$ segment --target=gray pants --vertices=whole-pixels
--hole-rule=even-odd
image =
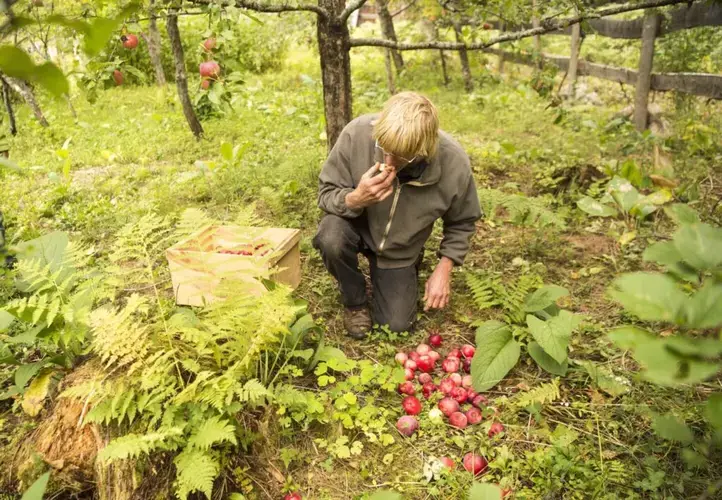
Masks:
[[[365,218],[348,219],[328,214],[323,217],[312,245],[320,251],[325,266],[338,282],[344,306],[348,308],[364,307],[366,303],[366,283],[358,265],[358,254],[363,253],[369,259],[372,288],[372,319],[375,324],[388,326],[390,330],[395,332],[410,331],[416,317],[418,294],[418,272],[423,256],[422,252],[416,264],[398,269],[380,269],[376,264],[376,255],[365,246],[358,229],[361,224],[366,224]]]

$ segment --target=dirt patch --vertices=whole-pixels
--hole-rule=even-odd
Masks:
[[[562,239],[570,243],[573,249],[582,255],[600,256],[616,253],[616,242],[607,236],[595,234],[577,234],[565,236]]]

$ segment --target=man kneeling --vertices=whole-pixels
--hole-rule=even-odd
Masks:
[[[431,234],[435,220],[443,220],[443,237],[438,252],[439,261],[425,285],[424,310],[443,308],[449,303],[451,271],[454,265],[462,265],[481,212],[468,157],[460,145],[439,127],[437,110],[427,98],[412,92],[404,92],[390,98],[381,113],[359,116],[345,127],[324,164],[320,175],[318,205],[325,213],[313,242],[321,254],[326,268],[338,281],[344,307],[344,326],[351,337],[362,340],[373,325],[367,308],[365,280],[358,266],[358,254],[362,253],[369,258],[372,287],[373,323],[387,325],[391,331],[410,331],[416,316],[418,293],[418,270],[423,257],[424,244]]]

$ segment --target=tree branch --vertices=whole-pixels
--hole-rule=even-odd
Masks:
[[[391,14],[392,17],[395,17],[399,15],[406,10],[411,7],[416,3],[416,0],[411,0],[408,4],[402,7],[398,10]]]
[[[418,50],[427,49],[458,50],[462,49],[473,50],[482,50],[502,42],[513,41],[562,29],[589,19],[594,19],[633,11],[679,4],[692,4],[696,1],[680,0],[649,0],[637,3],[617,5],[563,19],[554,19],[546,18],[541,21],[539,27],[516,32],[505,33],[489,40],[467,44],[448,42],[435,42],[413,43],[394,42],[389,40],[354,38],[350,40],[350,47],[369,46],[385,47],[400,50]]]
[[[339,23],[345,23],[350,16],[354,11],[359,9],[365,4],[367,0],[353,0],[341,13],[338,18]]]
[[[219,5],[223,7],[236,7],[261,12],[278,13],[282,12],[305,11],[309,11],[315,13],[323,18],[328,18],[328,12],[317,5],[290,5],[286,3],[273,5],[274,4],[267,4],[252,0],[225,0],[221,1],[213,0],[190,0],[192,3],[206,5]]]

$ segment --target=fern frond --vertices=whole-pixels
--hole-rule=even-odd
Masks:
[[[125,307],[117,312],[113,311],[108,307],[101,308],[93,312],[91,319],[91,325],[94,333],[93,344],[93,349],[107,367],[121,367],[144,361],[148,355],[152,345],[149,339],[149,326],[141,323],[137,318],[147,307],[147,300],[137,295],[133,295],[129,299]]]
[[[560,395],[559,379],[555,378],[552,382],[544,384],[529,391],[519,394],[514,403],[521,407],[527,407],[534,404],[547,404],[555,401],[559,399]]]
[[[186,448],[175,458],[174,463],[177,469],[176,488],[177,497],[182,500],[187,499],[188,495],[195,491],[201,491],[207,498],[211,498],[213,483],[219,471],[219,463],[209,453],[190,448]]]
[[[237,444],[234,427],[228,421],[218,416],[215,416],[207,419],[197,427],[191,436],[188,441],[188,446],[202,450],[207,450],[217,443],[226,442]]]
[[[241,390],[237,392],[240,402],[246,403],[250,403],[251,406],[257,406],[272,394],[270,392],[258,379],[251,379],[244,384]]]
[[[510,194],[494,189],[478,189],[478,195],[482,209],[488,219],[492,221],[499,216],[502,208],[507,216],[505,220],[513,224],[522,226],[547,227],[554,227],[562,230],[566,225],[563,215],[549,209],[550,201],[545,198],[528,197],[518,194]]]
[[[172,440],[183,434],[182,428],[176,427],[161,431],[144,434],[129,434],[115,439],[99,452],[98,456],[102,461],[109,462],[116,460],[131,458],[136,458],[140,456],[162,447],[167,448],[174,448]]]
[[[470,288],[475,305],[481,311],[499,305],[498,293],[500,282],[499,276],[483,272],[466,272],[466,279],[467,285]]]
[[[210,226],[215,223],[214,219],[208,216],[203,210],[195,208],[187,208],[181,215],[175,229],[175,239],[180,240],[184,239],[190,236],[194,233],[201,231],[205,228]]]

